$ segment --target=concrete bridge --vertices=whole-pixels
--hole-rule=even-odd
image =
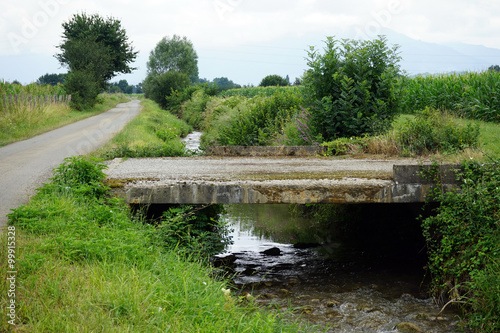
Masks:
[[[265,157],[211,157],[116,159],[109,163],[107,183],[115,195],[125,198],[128,203],[135,204],[201,204],[220,203],[224,204],[255,203],[267,204],[276,203],[401,203],[423,202],[434,184],[420,176],[421,168],[430,168],[430,164],[408,159],[381,160],[377,159],[337,159],[317,157],[291,157],[287,156]],[[457,166],[443,164],[440,168],[441,179],[445,189],[458,188],[454,170]]]

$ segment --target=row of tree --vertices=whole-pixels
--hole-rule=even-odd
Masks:
[[[174,107],[184,100],[190,97],[188,88],[194,85],[201,84],[208,86],[213,85],[211,89],[218,91],[241,87],[225,77],[216,78],[211,82],[205,79],[199,80],[198,56],[191,42],[187,38],[176,35],[162,38],[151,52],[147,64],[147,76],[141,85],[132,86],[125,80],[109,84],[109,80],[119,74],[131,73],[134,68],[130,65],[136,58],[138,53],[133,47],[121,25],[120,21],[112,17],[104,18],[97,14],[89,15],[82,13],[74,15],[68,22],[63,23],[63,40],[58,46],[60,53],[55,55],[63,67],[68,69],[68,74],[46,74],[38,79],[38,83],[54,85],[60,83],[64,83],[67,93],[72,95],[72,105],[77,109],[91,108],[96,102],[98,94],[103,91],[131,93],[139,93],[144,92],[146,96],[154,100],[164,108]],[[283,78],[278,75],[269,75],[262,80],[260,86],[278,85],[285,86],[290,84],[289,77]],[[299,84],[300,80],[294,83]]]

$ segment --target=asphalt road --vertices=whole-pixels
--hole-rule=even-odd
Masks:
[[[46,133],[30,139],[5,146],[0,148],[0,228],[5,228],[7,221],[6,215],[10,213],[12,209],[28,202],[30,197],[35,194],[37,188],[52,176],[52,169],[61,164],[66,157],[81,155],[88,153],[102,146],[108,141],[142,110],[138,100],[121,104],[106,112]]]

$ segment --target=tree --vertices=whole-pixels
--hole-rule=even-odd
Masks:
[[[192,83],[198,83],[198,57],[193,47],[193,44],[185,37],[174,35],[172,38],[164,37],[151,52],[147,66],[148,75],[156,76],[171,71],[187,74]]]
[[[493,65],[489,67],[488,70],[491,71],[500,72],[500,66],[498,65]]]
[[[84,89],[79,93],[80,97],[90,99],[82,104],[93,106],[98,93],[106,88],[106,82],[119,73],[131,73],[133,69],[130,65],[135,59],[138,52],[134,51],[119,20],[110,17],[105,19],[96,14],[90,15],[83,13],[74,15],[69,21],[63,23],[63,40],[58,47],[62,52],[55,55],[61,64],[69,69],[69,74],[74,73],[71,78],[74,82],[68,85],[67,92],[73,95],[80,92],[72,90],[77,88]],[[95,82],[84,82],[78,78],[92,78]],[[72,97],[73,105],[81,110],[81,105],[77,107]],[[94,86],[98,87],[97,93]],[[91,96],[91,92],[97,95]],[[83,87],[86,84],[90,86]]]
[[[262,80],[259,85],[259,86],[263,87],[270,86],[288,86],[289,84],[289,82],[284,78],[278,75],[269,75],[262,79]]]
[[[215,78],[214,77],[213,82],[217,87],[219,91],[226,90],[230,89],[241,88],[241,86],[237,84],[225,77],[221,77],[219,78]]]
[[[51,74],[47,73],[46,75],[40,76],[36,82],[36,83],[41,84],[47,84],[55,86],[55,85],[64,83],[67,74]]]
[[[398,99],[393,88],[399,73],[399,61],[398,46],[388,47],[386,38],[382,36],[373,41],[335,40],[331,37],[327,38],[324,54],[320,54],[312,47],[308,54],[308,64],[309,68],[304,75],[303,83],[305,87],[306,98],[311,109],[312,118],[311,122],[317,134],[321,134],[326,141],[341,137],[348,137],[381,132],[388,127],[399,108]]]

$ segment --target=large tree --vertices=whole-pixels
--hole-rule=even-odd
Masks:
[[[97,14],[88,15],[83,13],[74,15],[69,21],[62,24],[63,28],[62,43],[57,47],[62,51],[55,56],[61,64],[69,69],[69,75],[66,83],[70,89],[68,93],[74,95],[79,94],[90,100],[86,100],[82,105],[73,105],[79,108],[92,106],[99,91],[105,89],[107,81],[118,74],[131,73],[134,68],[129,65],[136,59],[137,55],[128,39],[126,32],[121,26],[121,22],[113,17],[103,18]],[[86,83],[80,79],[84,77],[93,81]],[[86,84],[94,87],[82,87]],[[83,89],[73,91],[72,89]]]
[[[198,57],[192,43],[185,37],[181,37],[174,34],[172,38],[165,37],[161,39],[153,50],[151,51],[149,59],[147,63],[148,76],[153,76],[160,75],[167,72],[177,72],[187,74],[192,83],[198,83]]]

